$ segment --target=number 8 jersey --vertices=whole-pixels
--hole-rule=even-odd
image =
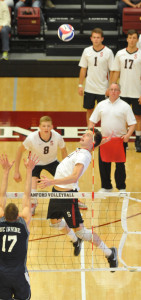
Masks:
[[[116,55],[112,66],[112,70],[115,71],[120,71],[120,82],[119,82],[121,86],[121,96],[124,97],[135,98],[139,98],[141,95],[141,51],[137,49],[138,50],[133,53],[129,53],[126,48],[122,49],[123,50],[118,51]]]
[[[59,133],[54,130],[51,130],[51,136],[49,140],[47,141],[42,140],[39,134],[39,131],[31,132],[28,136],[24,141],[23,144],[26,149],[30,151],[32,155],[36,154],[38,156],[39,160],[38,164],[36,165],[46,165],[51,163],[57,160],[57,153],[58,147],[61,149],[65,147],[65,143],[62,137]]]

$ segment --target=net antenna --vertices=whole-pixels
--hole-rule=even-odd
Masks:
[[[92,218],[91,222],[92,228],[92,267],[94,267],[94,254],[93,256],[94,248],[94,197],[95,199],[94,190],[94,147],[95,149],[94,144],[94,125],[93,127],[93,144],[92,159]]]

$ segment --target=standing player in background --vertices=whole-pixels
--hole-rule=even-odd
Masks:
[[[136,129],[135,133],[136,133],[135,147],[137,152],[141,152],[141,50],[138,49],[136,44],[137,44],[139,36],[137,31],[135,30],[129,30],[127,34],[127,44],[128,42],[127,48],[118,51],[115,57],[115,59],[112,68],[113,71],[112,82],[117,82],[120,77],[120,79],[121,93],[120,98],[129,104],[132,104],[132,108],[136,118],[137,122]]]
[[[32,192],[36,192],[37,190],[37,178],[38,180],[40,178],[40,174],[43,169],[48,171],[50,174],[54,176],[57,167],[59,163],[57,159],[57,153],[58,147],[61,149],[62,159],[66,157],[67,156],[67,152],[66,148],[65,143],[61,135],[53,129],[52,119],[48,116],[44,116],[40,118],[39,126],[39,130],[30,133],[29,135],[24,141],[18,149],[16,156],[15,163],[15,171],[14,178],[16,182],[20,182],[22,179],[19,169],[22,156],[23,152],[27,150],[30,151],[32,155],[36,154],[39,158],[39,162],[38,163],[35,167],[32,172]],[[33,199],[32,200],[32,215],[34,215],[37,204],[37,199],[35,198]]]
[[[24,161],[26,169],[26,177],[24,193],[23,200],[23,206],[21,214],[20,214],[17,206],[13,203],[11,203],[6,206],[6,194],[8,183],[9,172],[14,162],[10,163],[6,155],[2,155],[0,158],[0,163],[3,169],[3,175],[1,183],[0,194],[0,299],[7,300],[17,299],[24,300],[29,300],[31,296],[29,277],[26,265],[27,255],[27,250],[29,234],[29,226],[31,219],[31,204],[30,200],[32,176],[32,170],[35,166],[37,162],[37,158],[35,155],[32,159],[30,155],[28,161]]]
[[[80,96],[84,96],[84,100],[83,107],[88,110],[86,114],[87,126],[89,122],[89,118],[93,111],[95,104],[96,99],[98,103],[102,100],[104,100],[108,87],[109,71],[110,73],[114,57],[112,50],[102,44],[104,39],[102,29],[96,28],[92,30],[90,39],[93,45],[88,47],[84,49],[79,65],[81,67],[80,72],[79,79],[78,92]],[[85,91],[83,93],[83,83],[86,77]]]
[[[79,255],[81,248],[82,241],[94,242],[94,245],[102,250],[106,257],[109,263],[110,267],[116,268],[118,266],[117,255],[117,250],[115,247],[109,248],[105,244],[94,231],[92,238],[92,230],[86,228],[78,207],[78,199],[70,198],[62,199],[55,198],[50,200],[47,217],[51,221],[50,226],[55,229],[57,229],[70,238],[73,243],[74,249],[74,255],[77,256]],[[55,192],[63,191],[66,192],[76,192],[79,190],[78,181],[87,169],[91,161],[91,153],[93,149],[93,129],[90,129],[81,137],[80,142],[80,148],[78,148],[64,159],[59,165],[56,170],[54,179],[49,179],[44,176],[40,181],[39,179],[41,188],[48,186],[54,185],[52,191]],[[101,133],[95,129],[94,140],[94,148],[101,144],[102,137]],[[103,143],[109,140],[110,139],[104,139]]]

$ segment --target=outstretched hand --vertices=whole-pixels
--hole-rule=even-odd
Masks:
[[[45,176],[41,176],[41,179],[38,179],[38,184],[39,188],[44,189],[44,188],[52,185],[52,179],[49,179]]]
[[[31,156],[31,153],[28,158],[29,159],[24,159],[24,164],[27,170],[28,169],[33,170],[35,166],[39,161],[38,156],[34,154],[35,155]]]
[[[0,154],[0,163],[3,169],[3,170],[10,171],[10,170],[12,167],[15,161],[13,161],[10,163],[6,154],[2,154],[1,156]]]
[[[102,139],[100,146],[110,141],[113,136],[113,132],[107,137]]]

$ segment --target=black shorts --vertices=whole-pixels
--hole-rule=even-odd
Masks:
[[[36,165],[32,172],[32,177],[35,177],[40,178],[40,174],[43,169],[47,171],[52,175],[54,176],[55,174],[56,169],[60,162],[56,160],[56,161],[53,162],[49,164],[45,165]]]
[[[95,105],[96,99],[98,104],[100,102],[102,102],[100,101],[105,100],[106,96],[105,98],[105,95],[101,95],[95,94],[84,92],[84,99],[83,108],[88,109],[93,109]]]
[[[29,281],[29,277],[27,271],[25,274],[13,273],[11,274],[3,273],[4,272],[0,273],[0,299],[3,300],[10,300],[14,299],[19,300],[29,300],[31,297],[31,293]],[[13,299],[12,297],[13,295]]]
[[[47,216],[47,219],[60,219],[64,218],[69,228],[75,228],[79,227],[80,224],[83,223],[83,220],[80,213],[78,205],[78,199],[68,198],[59,199],[55,198],[51,198],[53,199],[50,199]],[[53,192],[59,192],[53,188],[52,191]],[[78,192],[73,190],[72,190],[68,192]]]
[[[141,106],[138,101],[139,98],[134,98],[124,97],[120,97],[121,99],[130,105],[132,105],[132,109],[135,115],[141,115]]]

